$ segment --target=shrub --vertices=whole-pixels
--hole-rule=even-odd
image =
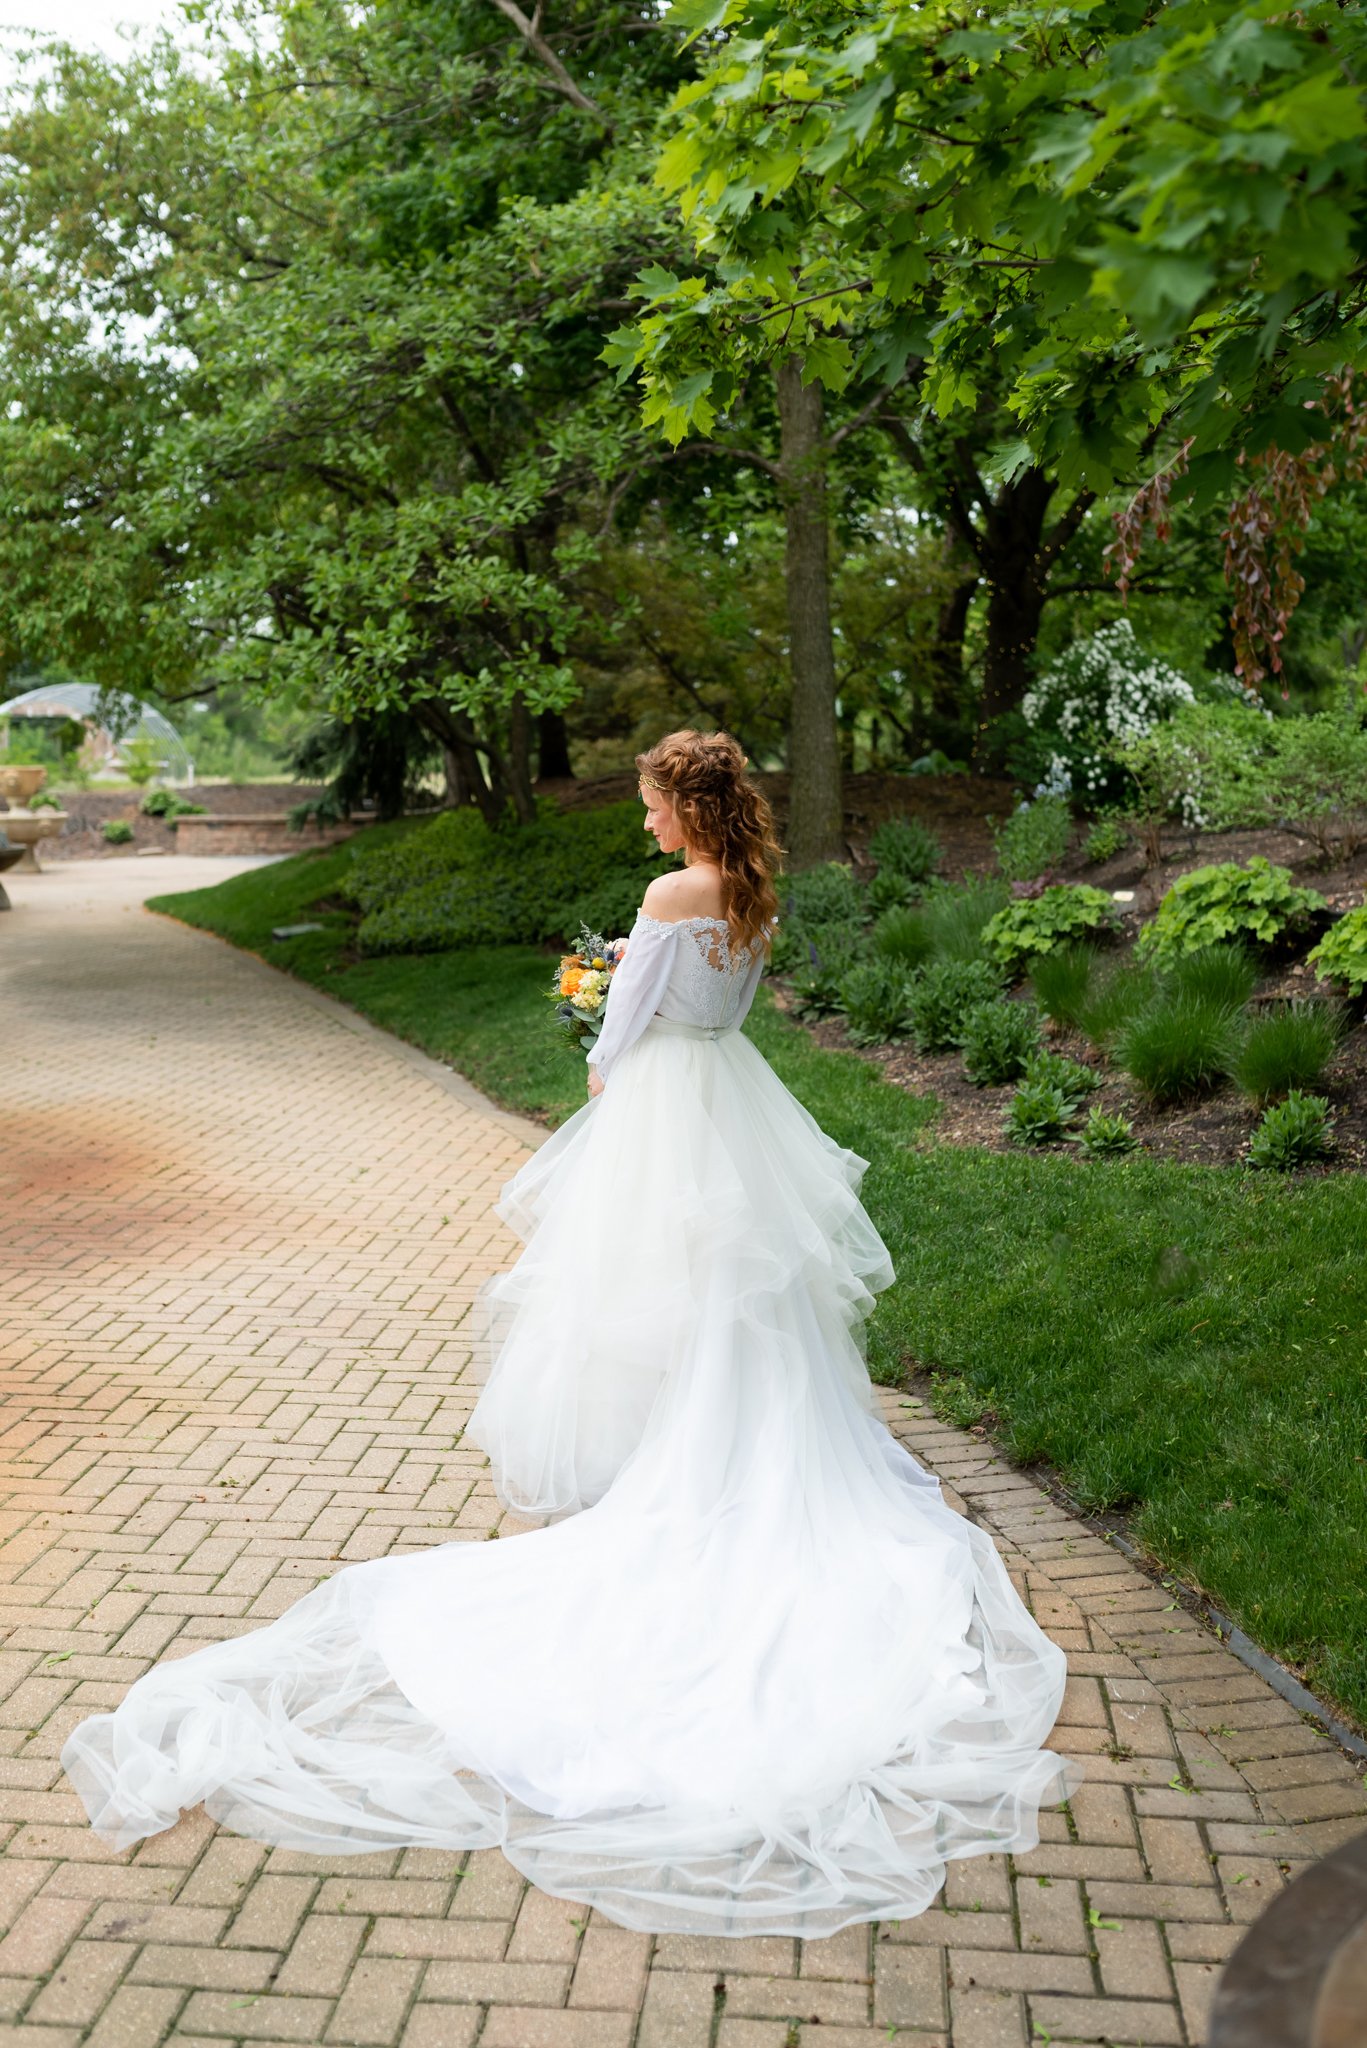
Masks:
[[[1239,1047],[1239,1014],[1224,1004],[1203,997],[1164,994],[1132,1018],[1118,1033],[1114,1058],[1154,1102],[1164,1104],[1187,1099],[1213,1088],[1232,1066]]]
[[[920,966],[931,957],[933,948],[930,930],[923,912],[908,908],[899,908],[887,911],[874,928],[872,942],[876,953],[883,958],[900,962],[905,967]]]
[[[972,877],[957,885],[938,884],[928,891],[921,908],[935,961],[983,961],[989,958],[983,935],[992,917],[1010,901],[1009,885],[1002,879]]]
[[[127,844],[134,840],[134,827],[125,820],[109,819],[102,824],[102,837],[107,844],[114,845]]]
[[[348,890],[365,912],[357,935],[361,952],[369,954],[438,951],[473,945],[574,940],[583,921],[613,936],[627,927],[651,878],[674,864],[660,857],[641,830],[639,805],[619,804],[592,811],[560,812],[546,804],[531,823],[491,827],[473,810],[443,813],[396,840],[355,857]]]
[[[121,743],[118,755],[119,763],[126,778],[136,787],[142,787],[149,783],[160,770],[162,764],[155,742],[147,734],[140,734]]]
[[[1333,923],[1324,937],[1307,957],[1322,978],[1345,986],[1353,997],[1361,996],[1367,988],[1367,904],[1348,912]]]
[[[1111,755],[1116,766],[1128,779],[1141,826],[1149,865],[1157,865],[1161,857],[1162,827],[1172,817],[1191,828],[1225,828],[1262,822],[1265,809],[1261,788],[1262,767],[1272,729],[1271,714],[1236,693],[1220,701],[1180,706],[1169,721],[1115,743]]]
[[[788,968],[786,952],[780,970],[789,972],[799,1015],[828,1015],[841,1009],[840,989],[846,977],[866,956],[867,935],[862,925],[848,921],[818,926],[805,933],[787,935],[789,953],[795,951],[795,964]]]
[[[1092,1044],[1104,1048],[1110,1046],[1119,1032],[1146,1008],[1159,990],[1157,973],[1151,964],[1126,957],[1098,964],[1078,1011],[1077,1023]]]
[[[858,1044],[878,1044],[908,1034],[907,1008],[911,977],[906,968],[892,961],[879,959],[861,963],[850,969],[840,984],[839,999],[851,1039]]]
[[[1093,1068],[1048,1050],[1038,1050],[1030,1055],[1025,1064],[1023,1078],[1025,1083],[1056,1088],[1070,1105],[1070,1113],[1075,1112],[1090,1093],[1101,1086],[1101,1077]]]
[[[1090,864],[1099,865],[1115,857],[1129,846],[1130,834],[1119,820],[1114,818],[1105,818],[1095,824],[1085,840],[1083,849],[1084,859]]]
[[[1231,863],[1203,866],[1180,877],[1166,893],[1153,920],[1139,934],[1138,951],[1160,960],[1172,959],[1232,938],[1266,946],[1305,926],[1314,915],[1325,910],[1324,900],[1317,892],[1296,886],[1288,870],[1271,864],[1262,856],[1254,856],[1243,866]]]
[[[1095,980],[1100,954],[1095,945],[1073,944],[1036,957],[1030,966],[1029,979],[1034,997],[1043,1014],[1068,1028],[1077,1027],[1088,1004]]]
[[[968,1077],[978,1086],[997,1085],[1018,1079],[1039,1042],[1039,1017],[1032,1004],[998,999],[978,1002],[966,1011],[958,1036]]]
[[[151,791],[142,799],[139,808],[143,815],[163,818],[171,822],[182,816],[205,815],[205,806],[184,798],[172,790],[162,788]]]
[[[1258,1106],[1318,1083],[1337,1048],[1342,1030],[1342,1016],[1335,1006],[1322,1001],[1296,1001],[1254,1018],[1248,1025],[1232,1071],[1239,1089]]]
[[[959,1034],[969,1010],[975,1005],[1001,996],[1000,974],[986,961],[945,960],[932,963],[915,976],[908,995],[907,1016],[912,1036],[921,1052],[932,1053],[947,1051],[957,1045]]]
[[[778,887],[781,917],[804,928],[864,919],[867,914],[866,895],[847,865],[832,862],[779,878]]]
[[[1247,1005],[1259,977],[1258,963],[1248,949],[1238,942],[1207,946],[1195,952],[1180,955],[1169,964],[1164,977],[1165,987],[1175,994],[1221,1004],[1234,1011],[1240,1011]]]
[[[901,883],[918,887],[926,882],[935,871],[942,856],[942,847],[933,834],[913,818],[897,818],[884,823],[871,836],[867,852],[877,865],[877,879],[897,878]]]
[[[1072,838],[1073,822],[1069,804],[1063,796],[1046,794],[1021,803],[994,835],[997,863],[1001,874],[1009,880],[1032,881],[1057,867],[1066,855]]]
[[[1011,1143],[1021,1146],[1040,1146],[1062,1140],[1076,1108],[1060,1088],[1044,1080],[1032,1080],[1027,1077],[1018,1088],[1009,1105],[1005,1118],[1006,1136]]]
[[[1017,973],[1030,964],[1036,956],[1054,951],[1067,943],[1095,933],[1108,933],[1114,930],[1118,916],[1111,898],[1105,891],[1086,885],[1058,884],[1045,889],[1039,897],[1013,900],[996,913],[983,930],[983,942],[990,955],[1010,972]]]
[[[1088,1158],[1102,1158],[1120,1156],[1134,1150],[1137,1143],[1134,1135],[1132,1122],[1122,1115],[1106,1113],[1093,1106],[1081,1131],[1074,1141]]]
[[[1351,722],[1339,713],[1283,717],[1272,726],[1269,755],[1262,774],[1262,791],[1268,822],[1286,822],[1314,843],[1324,862],[1351,858],[1367,841],[1367,732],[1354,716]]]
[[[1123,618],[1089,637],[1073,642],[1023,699],[1021,709],[1041,755],[1047,758],[1046,786],[1057,795],[1073,794],[1091,805],[1104,797],[1121,795],[1125,786],[1112,757],[1116,744],[1144,735],[1179,706],[1196,702],[1196,690],[1176,670],[1142,652],[1128,620]]]
[[[1325,1158],[1331,1148],[1333,1124],[1326,1099],[1293,1091],[1284,1101],[1268,1108],[1250,1142],[1249,1161],[1254,1168],[1287,1171]]]

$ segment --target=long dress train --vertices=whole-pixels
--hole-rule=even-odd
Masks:
[[[1061,1700],[1065,1661],[1023,1607],[988,1536],[946,1507],[937,1485],[875,1418],[860,1338],[875,1293],[893,1278],[886,1250],[857,1197],[865,1163],[827,1138],[739,1031],[762,963],[732,951],[717,919],[662,923],[641,914],[616,977],[594,1059],[607,1085],[515,1175],[499,1207],[527,1248],[480,1302],[486,1383],[467,1433],[489,1453],[500,1494],[547,1525],[497,1543],[456,1542],[346,1567],[263,1629],[157,1666],[68,1738],[61,1759],[100,1834],[119,1847],[168,1826],[197,1801],[233,1831],[305,1851],[498,1846],[538,1886],[646,1930],[822,1935],[857,1921],[908,1917],[931,1903],[951,1858],[1035,1846],[1040,1806],[1068,1796],[1077,1768],[1043,1748]]]

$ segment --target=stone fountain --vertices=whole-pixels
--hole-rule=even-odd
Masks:
[[[67,816],[65,811],[44,808],[37,811],[28,808],[30,799],[43,787],[48,772],[42,765],[0,766],[0,794],[7,800],[9,808],[0,817],[0,829],[21,855],[17,864],[20,870],[38,871],[37,842],[60,834]]]

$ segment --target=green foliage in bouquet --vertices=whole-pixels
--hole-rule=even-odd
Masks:
[[[1118,919],[1113,900],[1106,891],[1082,884],[1057,884],[1045,889],[1039,896],[1015,898],[993,916],[983,931],[983,942],[991,955],[1013,976],[1026,968],[1037,957],[1084,938],[1112,934]]]
[[[1287,1171],[1318,1162],[1331,1150],[1333,1123],[1326,1098],[1294,1092],[1267,1110],[1250,1143],[1249,1163],[1258,1169]]]
[[[601,1032],[611,977],[626,942],[608,939],[581,922],[576,948],[562,957],[555,970],[547,996],[555,1004],[555,1018],[569,1044],[579,1050],[589,1050]]]
[[[1315,891],[1296,885],[1288,869],[1270,864],[1264,856],[1254,856],[1242,866],[1232,863],[1203,866],[1180,877],[1165,894],[1155,918],[1140,931],[1138,953],[1164,962],[1232,938],[1267,947],[1307,925],[1313,917],[1327,909],[1323,898]]]
[[[1323,979],[1343,985],[1353,997],[1360,997],[1367,989],[1367,904],[1348,912],[1333,923],[1324,937],[1307,958]]]

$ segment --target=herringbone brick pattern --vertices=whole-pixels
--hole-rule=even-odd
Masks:
[[[150,1661],[265,1622],[341,1563],[440,1541],[512,1534],[460,1432],[471,1403],[460,1320],[481,1277],[512,1253],[489,1208],[529,1136],[438,1069],[227,948],[138,911],[142,892],[205,880],[206,862],[96,863],[9,881],[17,911],[0,921],[5,1116],[0,1124],[0,2048],[141,2048],[316,2043],[359,2048],[873,2048],[891,2039],[931,2048],[1198,2043],[1218,1961],[1293,1869],[1364,1825],[1364,1788],[1342,1756],[1154,1586],[969,1435],[945,1427],[906,1396],[888,1396],[889,1419],[993,1532],[1041,1620],[1068,1650],[1073,1674],[1057,1744],[1087,1757],[1089,1781],[1032,1856],[955,1865],[941,1903],[919,1919],[808,1944],[638,1936],[530,1890],[496,1853],[310,1858],[223,1834],[198,1811],[132,1851],[113,1855],[92,1835],[55,1759],[73,1722],[116,1701]]]

